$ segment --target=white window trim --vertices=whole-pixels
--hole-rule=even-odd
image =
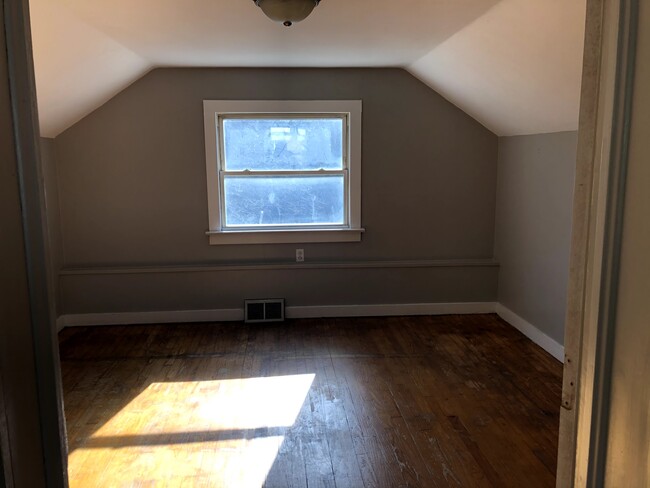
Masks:
[[[364,231],[361,225],[361,130],[362,102],[357,100],[299,101],[270,101],[204,100],[204,117],[209,228],[207,233],[211,245],[222,244],[306,243],[317,242],[359,242]],[[346,220],[347,225],[336,227],[326,227],[263,229],[224,229],[221,220],[221,192],[218,175],[218,156],[217,125],[219,115],[238,114],[346,114],[348,125],[348,177],[347,198],[348,204]]]

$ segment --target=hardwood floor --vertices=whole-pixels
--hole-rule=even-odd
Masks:
[[[69,474],[71,487],[189,486],[222,487],[473,487],[554,487],[562,365],[495,315],[293,320],[278,324],[248,325],[240,323],[68,328],[59,333],[69,445]]]

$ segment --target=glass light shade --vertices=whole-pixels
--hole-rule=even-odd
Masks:
[[[278,22],[282,22],[284,25],[289,26],[293,23],[304,20],[313,10],[321,0],[256,0],[255,2],[270,19]]]

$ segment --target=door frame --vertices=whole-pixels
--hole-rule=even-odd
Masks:
[[[637,30],[638,0],[587,0],[585,43],[573,216],[573,223],[565,336],[565,355],[558,458],[557,487],[602,486],[607,442],[609,394],[620,250],[622,215],[625,192],[625,177]]]
[[[3,229],[8,233],[3,242],[3,258],[10,269],[1,277],[7,295],[3,297],[2,318],[7,321],[0,330],[0,338],[4,342],[0,359],[0,448],[2,459],[0,475],[3,485],[9,488],[25,486],[58,488],[67,486],[67,452],[58,347],[56,334],[54,304],[48,278],[50,272],[45,213],[43,179],[40,156],[40,137],[36,103],[28,0],[0,0],[2,24],[0,30],[0,67],[3,73],[0,109],[4,182],[7,186],[2,215]]]
[[[620,213],[625,189],[622,182],[626,161],[626,138],[629,119],[630,78],[633,74],[637,0],[587,0],[586,28],[573,217],[573,228],[565,341],[565,365],[561,416],[557,487],[582,487],[598,481],[602,475],[607,424],[607,381],[610,370],[613,323],[611,319],[615,305]],[[30,306],[30,322],[35,371],[35,376],[24,380],[33,383],[38,393],[38,418],[43,468],[45,475],[43,486],[67,486],[65,434],[58,355],[54,330],[52,302],[47,294],[47,243],[43,225],[43,188],[41,174],[28,0],[2,0],[5,37],[11,95],[10,100],[13,119],[13,141],[16,147],[16,166],[19,173]],[[0,396],[0,444],[5,485],[12,488],[15,475],[12,471],[17,447],[7,433],[6,414],[13,399]],[[7,390],[8,379],[0,372],[0,393]]]

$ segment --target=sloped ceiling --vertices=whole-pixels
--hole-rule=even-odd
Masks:
[[[287,29],[268,20],[251,0],[30,0],[34,55],[41,133],[48,138],[56,136],[154,67],[164,66],[239,67],[347,67],[402,66],[500,136],[577,129],[585,8],[585,0],[324,0],[306,21]]]

